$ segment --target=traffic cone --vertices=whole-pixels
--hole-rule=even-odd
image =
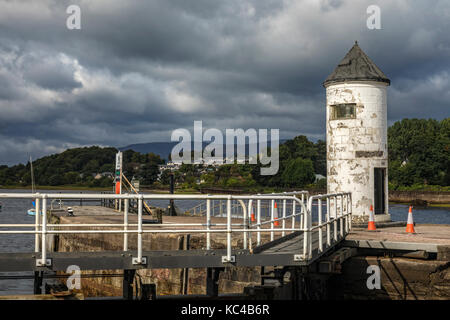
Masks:
[[[274,226],[277,226],[275,227],[279,226],[278,215],[277,204],[275,201],[274,206],[274,217],[275,221],[274,222]]]
[[[373,207],[371,204],[370,208],[369,219],[368,225],[368,229],[367,230],[371,231],[375,231],[376,229],[374,217],[373,211]]]
[[[410,206],[409,209],[407,224],[406,228],[406,232],[409,233],[415,233],[413,218],[412,211],[412,206]]]
[[[253,209],[253,206],[251,209],[251,222],[255,222],[256,221],[255,216]]]

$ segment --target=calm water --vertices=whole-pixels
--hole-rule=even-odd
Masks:
[[[27,215],[27,210],[33,207],[31,199],[0,199],[2,206],[0,213],[0,224],[34,224],[35,217]],[[0,237],[0,252],[34,252],[34,235],[30,234],[2,234]],[[33,279],[7,280],[0,278],[0,295],[25,294],[33,294]],[[176,201],[176,205],[183,211],[192,208],[201,201],[183,200],[181,201]],[[169,200],[155,200],[150,203],[151,206],[164,207],[168,206]],[[39,190],[40,193],[78,193],[81,191],[63,191]],[[19,193],[29,193],[31,190],[14,190],[0,189],[0,193],[6,193],[10,192]],[[32,276],[33,272],[17,273],[0,273],[0,277],[6,275],[21,275]],[[75,201],[69,202],[65,201],[64,205],[79,205],[79,201]],[[100,205],[100,203],[90,203],[90,205]],[[43,280],[49,283],[56,280]],[[83,193],[97,193],[95,192],[83,191]],[[10,230],[10,228],[2,228],[2,230]]]
[[[3,206],[2,211],[0,211],[0,224],[10,224],[14,223],[19,224],[33,224],[35,217],[27,215],[26,211],[32,207],[31,200],[21,199],[0,199]],[[34,252],[34,235],[0,235],[0,252]],[[419,224],[421,223],[438,224],[450,224],[450,208],[442,208],[432,207],[420,208],[418,207],[413,209],[414,217],[414,221]],[[13,280],[6,280],[0,279],[0,295],[17,294],[32,294],[33,288],[33,280],[29,279]],[[389,204],[389,211],[393,221],[406,221],[408,213],[408,206],[399,204]],[[175,202],[178,207],[183,211],[191,208],[200,203],[198,200],[184,200]],[[169,201],[163,200],[155,200],[150,203],[151,206],[167,207]],[[27,190],[0,190],[0,193],[14,192],[27,193],[31,191]],[[16,275],[32,275],[31,271],[30,273],[8,273]],[[65,191],[61,193],[79,193],[79,191]],[[76,205],[80,202],[64,203],[67,205]],[[263,210],[263,216],[269,215],[268,210]],[[56,191],[49,191],[41,190],[39,192],[54,193]],[[280,215],[282,211],[279,209]]]

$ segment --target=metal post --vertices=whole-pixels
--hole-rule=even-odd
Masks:
[[[243,206],[245,205],[242,200],[239,200],[240,205],[241,203],[241,207],[240,209],[242,210],[243,222],[244,230],[248,230],[248,217],[246,213],[246,211]],[[243,249],[247,249],[248,247],[248,233],[249,232],[245,231],[243,233]]]
[[[327,247],[330,247],[331,245],[331,234],[330,217],[330,204],[329,197],[326,198],[327,212],[326,217],[327,223],[326,227],[327,237]]]
[[[272,242],[274,239],[274,205],[275,201],[273,200],[271,200],[271,229],[270,238]]]
[[[341,194],[340,199],[340,230],[340,235],[342,239],[344,237],[344,233],[343,216],[343,197]]]
[[[300,225],[302,229],[304,225],[304,218],[305,214],[303,204],[301,207],[300,221]],[[304,194],[302,194],[301,200],[304,205]]]
[[[189,268],[184,268],[183,271],[182,293],[183,295],[187,295],[188,294],[189,280]],[[186,234],[184,238],[183,250],[189,250],[190,248],[190,234]]]
[[[171,216],[176,216],[177,214],[175,208],[174,200],[172,199],[170,199],[169,202],[170,203],[169,206],[170,207],[169,214]],[[174,173],[170,174],[170,194],[174,194]]]
[[[323,251],[323,244],[322,225],[322,200],[320,197],[318,200],[318,222],[319,230],[318,228],[319,238],[319,252],[322,253]]]
[[[226,258],[227,262],[231,262],[231,251],[232,239],[231,212],[231,196],[229,196],[227,202],[227,254]]]
[[[336,243],[338,239],[337,224],[337,197],[335,196],[333,197],[334,211],[334,240]]]
[[[253,211],[253,199],[250,199],[248,203],[247,214],[247,224],[246,224],[248,232],[247,233],[249,241],[249,250],[252,250],[253,245],[252,240],[252,231],[251,233],[252,226],[252,222],[251,215]]]
[[[306,213],[307,217],[307,223],[308,233],[307,231],[308,237],[308,247],[309,245],[308,257],[311,258],[312,256],[312,216],[312,201],[309,209]]]
[[[296,202],[297,201],[293,200],[292,212],[291,225],[291,229],[295,229],[294,228],[295,226],[296,210]],[[294,232],[293,230],[291,231]]]
[[[40,266],[45,266],[47,265],[46,252],[46,246],[47,220],[47,195],[43,194],[42,205],[42,229],[41,234],[42,232],[41,241],[41,247],[42,253]]]
[[[138,254],[137,258],[132,262],[135,264],[141,264],[143,263],[142,254],[142,235],[143,231],[142,228],[142,220],[143,200],[143,196],[139,194],[138,205],[138,222],[137,247],[137,254]]]
[[[119,163],[120,167],[119,176],[119,194],[122,194],[123,173],[123,157],[122,152],[119,151]],[[119,212],[121,211],[122,201],[120,198],[119,201],[118,208]],[[131,184],[130,185],[132,188]],[[117,168],[116,169],[117,171]]]
[[[127,270],[128,269],[124,270],[123,287],[123,298],[127,300],[132,300],[133,298],[133,288],[132,286],[135,273],[135,269],[134,271],[133,269]]]
[[[40,213],[40,201],[39,194],[36,194],[35,205],[35,233],[35,252],[39,252],[39,231]]]
[[[127,231],[128,229],[128,222],[129,204],[129,200],[127,197],[124,202],[124,230]],[[124,234],[124,241],[123,246],[124,246],[123,250],[126,251],[128,251],[128,234],[126,231]],[[128,194],[127,195],[128,197]]]
[[[257,245],[260,245],[261,243],[261,208],[261,200],[257,200],[257,228],[258,232],[257,233]]]
[[[350,213],[349,218],[348,224],[349,224],[348,226],[349,232],[352,228],[352,196],[353,195],[349,194],[347,196],[348,203],[349,201],[348,209],[349,211],[348,212]]]
[[[286,226],[286,200],[283,200],[283,215],[282,227],[283,229],[282,234],[283,238],[285,236],[285,232],[284,230]]]
[[[220,270],[219,268],[207,268],[206,273],[206,295],[210,297],[217,297],[219,292],[218,283],[219,278]]]
[[[308,259],[308,237],[307,222],[308,218],[308,214],[304,215],[303,223],[301,226],[303,230],[304,236],[303,251],[303,255],[304,259]],[[308,205],[307,212],[312,210],[311,209],[312,203],[312,199],[310,199],[308,203]]]
[[[42,271],[35,271],[34,274],[34,290],[33,290],[35,295],[42,294],[43,273]]]
[[[207,210],[206,208],[207,226],[207,234],[206,249],[209,250],[211,249],[211,235],[209,231],[210,231],[211,219],[211,200],[209,199],[207,199],[206,204]]]

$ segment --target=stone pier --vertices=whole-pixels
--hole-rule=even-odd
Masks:
[[[329,297],[335,299],[450,299],[450,225],[416,225],[416,234],[406,234],[403,227],[391,227],[379,229],[375,232],[369,232],[364,229],[353,229],[342,245],[351,246],[358,241],[366,241],[370,244],[406,245],[428,245],[438,248],[437,252],[424,253],[418,248],[418,253],[402,255],[401,251],[381,250],[366,248],[358,248],[358,254],[345,261],[339,273],[330,276],[327,284]],[[206,293],[206,269],[189,269],[187,277],[184,269],[146,269],[136,271],[135,282],[156,283],[157,295],[180,295],[187,289],[188,294],[202,295]],[[123,250],[123,234],[65,234],[55,237],[53,247],[58,251],[77,251],[81,252],[92,251]],[[202,233],[193,233],[189,234],[143,234],[143,250],[184,250],[188,237],[190,249],[206,249],[206,235]],[[227,267],[219,275],[219,293],[224,294],[242,294],[245,287],[257,286],[261,284],[261,267]],[[100,207],[74,207],[75,216],[70,217],[61,212],[54,212],[53,220],[60,224],[95,223],[122,223],[123,215],[111,209]],[[86,297],[99,296],[122,296],[122,277],[95,277],[82,279],[82,292]],[[378,265],[381,271],[381,289],[369,290],[366,284],[368,276],[367,267],[371,265]],[[180,216],[176,217],[163,216],[163,223],[205,223],[205,217]],[[211,234],[211,249],[222,249],[226,248],[226,234]],[[83,273],[123,274],[123,270],[104,270],[102,271],[83,271]],[[129,234],[129,250],[136,250],[136,234]],[[242,248],[243,237],[233,237],[233,248]],[[225,218],[212,218],[212,223],[225,223]],[[130,214],[128,223],[137,223],[136,215]],[[267,233],[262,235],[263,243],[268,242],[271,234]],[[252,233],[252,246],[255,247],[256,234]],[[242,219],[233,219],[233,223],[240,223]],[[144,222],[152,218],[144,216]]]

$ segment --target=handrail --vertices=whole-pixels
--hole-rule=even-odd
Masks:
[[[206,204],[202,202],[185,211],[195,215],[198,210],[200,215],[206,214],[207,211]],[[269,195],[301,195],[302,197],[302,201],[303,201],[305,194],[308,198],[309,192],[307,191],[303,190],[301,191],[296,191],[277,193],[272,193]],[[223,202],[219,202],[219,203],[214,205],[211,209],[213,212],[215,208],[217,208],[223,207]],[[240,205],[236,203],[232,203],[232,208],[240,207]],[[271,207],[267,205],[267,209]],[[204,211],[201,207],[205,207]]]
[[[220,233],[227,233],[226,256],[222,257],[222,263],[233,263],[235,258],[232,254],[232,235],[241,232],[243,236],[243,248],[252,250],[252,233],[257,233],[256,245],[261,245],[261,234],[266,233],[284,235],[288,232],[294,232],[303,231],[303,252],[294,255],[293,261],[306,261],[313,258],[312,251],[312,234],[317,232],[319,236],[319,254],[324,252],[322,237],[323,228],[327,228],[327,239],[325,248],[332,246],[349,232],[351,225],[351,193],[341,193],[311,196],[302,191],[290,193],[247,195],[203,195],[127,194],[81,194],[70,193],[64,194],[48,193],[44,194],[36,193],[25,194],[21,193],[0,193],[0,198],[13,198],[36,199],[37,209],[42,205],[42,215],[37,214],[35,224],[0,224],[0,234],[35,234],[35,253],[41,253],[41,258],[36,258],[36,266],[51,266],[51,260],[47,258],[46,237],[50,234],[123,234],[124,238],[124,251],[128,251],[128,234],[137,234],[137,256],[133,258],[133,265],[146,265],[146,257],[142,256],[143,235],[147,233],[203,233],[207,236],[206,249],[211,250],[211,234]],[[123,223],[77,224],[47,224],[47,200],[58,199],[81,199],[116,199],[125,200]],[[206,223],[167,223],[143,224],[142,214],[145,201],[155,199],[194,200],[205,200],[207,208]],[[263,200],[270,201],[281,201],[283,210],[281,216],[273,217],[262,222],[261,215],[261,204]],[[226,223],[211,223],[211,200],[226,200]],[[138,215],[137,223],[128,223],[129,200],[138,200]],[[243,209],[242,222],[238,223],[232,221],[231,201],[237,201]],[[312,220],[316,213],[312,211],[314,201],[318,202],[317,212],[318,218],[318,225],[312,226]],[[327,218],[323,220],[321,203],[324,198],[327,202]],[[251,212],[256,201],[257,222],[251,221]],[[34,230],[2,230],[2,228],[34,228]],[[334,241],[331,243],[331,225],[334,225]],[[282,222],[282,226],[274,228],[276,220]],[[108,228],[98,230],[86,229],[93,227]],[[300,218],[300,225],[296,225],[296,218]],[[271,228],[261,228],[269,223]],[[337,227],[340,223],[340,232],[338,236]],[[290,228],[285,222],[291,221]],[[287,208],[293,208],[290,213]],[[331,218],[333,208],[335,212]],[[297,198],[300,194],[302,199]]]

